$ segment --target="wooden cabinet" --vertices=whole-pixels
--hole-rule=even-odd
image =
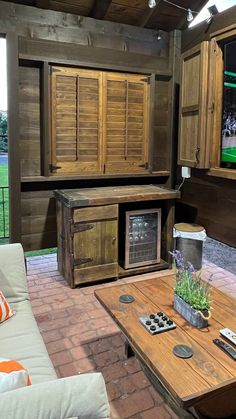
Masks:
[[[109,73],[104,73],[104,107],[103,114],[104,132],[104,151],[105,173],[139,173],[147,171],[148,167],[149,123],[149,117],[148,113],[149,107],[149,79],[141,75],[136,75]]]
[[[92,207],[73,210],[73,216],[71,224],[72,240],[73,258],[72,262],[74,271],[74,281],[75,285],[85,282],[99,280],[118,276],[118,249],[117,245],[118,241],[118,205],[108,205],[106,206]]]
[[[201,169],[210,169],[207,173],[214,176],[232,179],[236,179],[236,160],[234,156],[235,152],[235,128],[234,124],[235,118],[235,68],[234,64],[235,48],[229,49],[236,41],[236,24],[210,35],[210,41],[204,41],[199,45],[185,52],[182,56],[182,75],[180,101],[179,134],[178,164]],[[233,90],[229,91],[230,86]]]
[[[63,274],[71,286],[118,276],[118,205],[111,205],[80,208],[81,209],[73,208],[69,209],[59,202],[57,202],[57,218],[58,240],[58,261],[59,269]]]
[[[149,125],[150,79],[146,76],[140,75],[97,71],[53,66],[51,72],[51,174],[93,174],[130,173],[142,173],[148,170],[149,148]]]
[[[102,117],[101,94],[101,83],[102,73],[97,71],[67,68],[65,67],[51,67],[51,111],[52,119],[51,170],[52,173],[62,174],[69,173],[101,173],[103,169],[102,162],[102,154],[101,150],[102,144],[102,136],[101,121]]]
[[[160,270],[168,267],[169,251],[173,249],[172,242],[172,232],[174,220],[174,199],[179,197],[179,192],[152,185],[139,185],[137,186],[108,187],[54,191],[57,202],[57,230],[58,264],[59,270],[65,278],[71,287],[85,283],[136,274],[153,270]],[[162,217],[161,226],[161,258],[160,263],[128,269],[122,268],[122,259],[124,258],[125,246],[122,246],[125,231],[124,216],[127,205],[134,206],[138,207],[161,208]],[[119,238],[121,247],[118,246]]]
[[[208,111],[207,107],[208,101],[208,77],[209,55],[209,41],[204,41],[199,45],[188,51],[182,55],[182,78],[181,85],[180,108],[179,135],[178,165],[200,168],[209,168],[209,155],[207,151],[209,142],[207,135],[207,115]]]

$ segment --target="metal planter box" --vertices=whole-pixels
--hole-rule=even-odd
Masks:
[[[196,327],[200,329],[208,326],[208,320],[203,318],[199,312],[200,311],[193,308],[180,297],[175,293],[174,296],[174,309],[184,318],[191,324]]]

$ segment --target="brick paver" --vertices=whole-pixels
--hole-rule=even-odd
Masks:
[[[138,361],[134,358],[126,359],[124,349],[124,338],[119,329],[94,296],[94,290],[99,287],[115,285],[115,282],[97,285],[91,285],[71,290],[57,270],[56,254],[27,258],[27,276],[31,301],[35,317],[52,361],[59,377],[64,377],[91,371],[102,371],[105,380],[111,409],[111,419],[177,419],[176,415],[164,401],[162,397],[152,386],[142,370]],[[203,261],[203,275],[206,279],[212,274],[212,285],[226,293],[236,298],[236,275],[226,271],[207,261]],[[170,269],[161,272],[146,274],[119,280],[119,283],[135,281],[170,274]]]

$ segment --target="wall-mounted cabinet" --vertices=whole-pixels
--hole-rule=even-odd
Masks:
[[[209,43],[206,41],[200,45],[193,48],[182,55],[182,73],[181,86],[180,109],[179,142],[178,165],[201,168],[209,168],[209,163],[206,150],[208,143],[206,128],[207,116],[208,63],[209,57]]]
[[[150,99],[150,78],[142,75],[106,72],[64,67],[58,67],[52,66],[51,72],[51,174],[85,174],[144,173],[148,171],[149,151],[149,121]]]
[[[179,141],[178,164],[201,169],[210,169],[207,174],[236,180],[236,66],[235,62],[236,46],[236,29],[231,27],[229,29],[213,34],[210,41],[206,41],[186,52],[182,56],[182,75],[180,109]]]

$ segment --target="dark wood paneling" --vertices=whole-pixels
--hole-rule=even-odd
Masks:
[[[98,68],[124,70],[136,72],[154,72],[158,74],[169,74],[169,59],[161,56],[160,57],[152,56],[147,60],[142,54],[118,51],[114,55],[114,50],[106,48],[95,48],[91,46],[78,45],[62,42],[58,42],[35,39],[19,38],[19,44],[20,58],[29,59],[34,59],[40,61],[47,61],[71,65],[95,67]]]
[[[50,200],[50,191],[43,191],[44,196],[40,197],[39,193],[33,189],[53,189],[52,182],[47,176],[47,157],[50,151],[48,147],[48,133],[50,129],[48,122],[44,116],[48,115],[47,108],[48,77],[47,79],[48,62],[56,64],[60,63],[131,72],[146,73],[156,73],[170,77],[172,69],[169,47],[171,35],[164,33],[161,42],[157,42],[151,30],[115,23],[90,19],[79,16],[29,7],[0,1],[0,22],[1,32],[15,32],[15,51],[11,52],[14,63],[12,70],[12,78],[14,82],[10,88],[12,105],[9,118],[10,122],[9,131],[11,138],[13,133],[18,142],[12,157],[12,184],[16,193],[12,199],[17,205],[13,205],[12,218],[14,222],[14,240],[21,240],[20,230],[22,226],[22,239],[27,249],[33,249],[54,246],[56,241],[54,218],[55,214],[55,207]],[[85,177],[79,180],[82,188],[86,179],[93,185],[99,182],[101,186],[130,183],[130,179],[117,179],[125,176],[115,174],[109,179],[102,179],[98,180],[94,177]],[[20,52],[26,58],[30,58],[32,63],[21,62],[21,70],[20,90],[17,82],[18,73],[17,36],[30,39],[20,41]],[[130,6],[126,1],[120,0],[120,7],[140,8],[142,17],[147,5],[141,7],[139,0],[135,0],[135,5]],[[170,173],[165,168],[157,174],[156,182],[165,182]],[[18,106],[17,95],[20,91],[20,127],[18,123]],[[22,193],[22,201],[20,197],[20,186],[25,190],[33,190],[27,196]],[[48,7],[48,1],[41,0],[37,5]],[[27,182],[20,185],[20,165],[19,156],[21,156],[21,171],[22,181]],[[132,183],[137,183],[137,175],[133,177]],[[147,179],[143,177],[140,182],[148,183]],[[20,220],[21,203],[22,205],[22,224]],[[39,87],[40,81],[42,89],[39,96]],[[88,7],[91,11],[92,1]],[[17,140],[20,133],[20,141]],[[65,177],[59,179],[65,181]],[[151,174],[150,180],[154,178]]]
[[[41,149],[41,174],[45,176],[49,176],[50,146],[50,129],[51,125],[50,123],[51,117],[50,102],[51,98],[50,91],[49,72],[50,68],[47,62],[44,62],[41,72],[41,86],[40,91],[41,89],[40,100],[40,127]]]
[[[170,170],[170,162],[169,155],[171,145],[169,136],[168,135],[168,125],[170,122],[169,117],[169,92],[170,80],[155,80],[154,108],[153,129],[154,129],[153,150],[153,171],[166,170]]]
[[[129,0],[73,0],[13,0],[13,2],[54,10],[57,10],[66,13],[72,13],[83,16],[89,16],[98,19],[103,19],[127,24],[140,26],[144,25],[154,29],[157,28],[164,28],[169,31],[186,25],[186,11],[183,7],[190,7],[195,11],[199,11],[208,0],[195,0],[184,2],[181,0],[175,0],[174,4],[163,1],[156,1],[156,7],[153,9],[149,9],[147,0],[133,0],[132,2]],[[145,13],[150,16],[146,17],[143,24],[142,18]],[[174,5],[181,5],[179,8]]]
[[[191,179],[187,180],[183,188],[182,194],[182,198],[177,206],[177,221],[195,222],[203,226],[206,230],[208,236],[232,246],[236,247],[236,196],[235,181],[226,180],[218,178],[213,178],[199,173],[199,175],[195,169],[194,175]]]
[[[12,242],[19,242],[21,235],[20,216],[21,218],[20,203],[20,166],[19,133],[19,104],[18,85],[19,81],[18,66],[18,39],[16,33],[8,32],[6,39],[7,43],[7,70],[8,82],[7,86],[8,108],[8,136],[9,158],[9,202],[10,240]]]
[[[22,241],[25,251],[41,249],[49,247],[53,247],[57,245],[56,228],[56,203],[52,191],[36,191],[32,192],[21,192],[21,209],[22,217],[21,221],[22,237],[21,241]]]
[[[40,68],[20,67],[19,70],[19,109],[20,131],[20,148],[21,170],[21,177],[33,176],[41,175],[40,164]]]

